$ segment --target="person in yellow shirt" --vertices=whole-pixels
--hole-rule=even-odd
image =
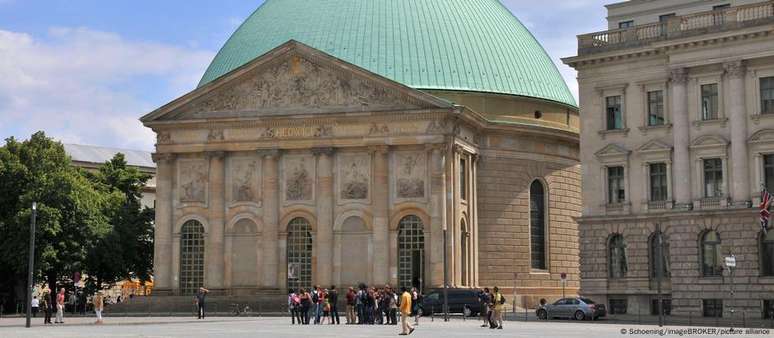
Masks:
[[[411,315],[412,305],[412,296],[404,286],[401,290],[402,292],[400,304],[402,331],[399,335],[407,335],[413,333],[414,329],[409,323],[409,319]]]
[[[497,329],[503,329],[503,317],[504,299],[503,295],[499,292],[499,288],[496,286],[493,288],[494,292],[493,302],[494,306],[494,321],[496,321],[498,325]]]

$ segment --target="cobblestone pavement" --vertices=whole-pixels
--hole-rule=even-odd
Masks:
[[[399,332],[398,326],[362,326],[356,325],[324,326],[291,326],[288,318],[238,318],[216,317],[199,320],[188,317],[118,317],[105,319],[105,324],[99,326],[93,325],[93,318],[66,318],[64,325],[42,326],[42,318],[36,318],[31,329],[24,328],[24,318],[0,318],[0,337],[183,337],[383,337],[395,337]],[[661,335],[657,332],[643,331],[660,329],[656,326],[615,324],[564,322],[506,322],[505,330],[493,330],[479,327],[480,322],[473,320],[463,321],[457,317],[446,323],[440,320],[430,321],[421,321],[412,337],[570,337],[579,337],[668,336],[677,337],[681,336],[677,331]],[[737,337],[772,337],[772,329],[759,334],[742,330],[741,334],[737,333]],[[701,337],[722,335],[720,331],[716,333],[703,331],[688,335],[683,331],[682,337]],[[713,328],[690,328],[673,326],[668,328],[674,330],[713,330]],[[727,328],[717,328],[716,330],[727,330]]]

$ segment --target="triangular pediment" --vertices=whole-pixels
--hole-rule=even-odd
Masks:
[[[175,121],[227,118],[244,118],[304,114],[398,111],[417,110],[439,108],[452,108],[451,104],[426,93],[408,87],[343,61],[313,48],[291,40],[241,67],[195,90],[143,117],[141,121],[147,124],[162,121]]]
[[[637,149],[640,152],[646,153],[653,152],[658,152],[671,151],[672,147],[665,143],[658,140],[652,140],[647,142]]]
[[[594,154],[599,158],[606,158],[618,156],[627,156],[631,153],[629,150],[623,147],[616,144],[609,144]]]

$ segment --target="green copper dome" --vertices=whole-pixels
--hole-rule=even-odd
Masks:
[[[267,0],[236,31],[219,52],[205,73],[199,87],[249,62],[255,58],[292,39],[378,74],[416,89],[451,90],[507,94],[540,98],[575,106],[575,101],[553,62],[539,43],[525,27],[498,0]]]

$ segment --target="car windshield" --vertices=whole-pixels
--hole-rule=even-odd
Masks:
[[[595,302],[587,298],[578,298],[582,301],[587,304],[595,304]]]

